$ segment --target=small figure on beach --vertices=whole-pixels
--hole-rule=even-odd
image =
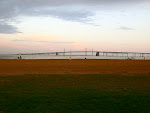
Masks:
[[[127,60],[131,60],[130,56],[129,58],[128,56]]]
[[[71,62],[71,55],[69,59]]]

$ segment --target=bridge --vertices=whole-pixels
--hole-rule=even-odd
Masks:
[[[121,57],[132,58],[139,57],[141,58],[150,57],[150,53],[133,52],[116,52],[100,51],[95,51],[91,50],[93,51],[64,51],[58,52],[60,51],[56,52],[51,52],[35,53],[25,53],[15,54],[18,55],[22,55],[20,56],[29,55],[43,55],[58,56],[95,56],[99,57],[97,56],[112,57]]]

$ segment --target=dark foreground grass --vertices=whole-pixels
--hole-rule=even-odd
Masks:
[[[70,112],[79,113],[150,113],[150,74],[134,75],[99,75],[90,74],[86,75],[36,75],[4,76],[0,76],[0,112],[13,113],[46,113],[44,112],[53,113],[72,113]]]

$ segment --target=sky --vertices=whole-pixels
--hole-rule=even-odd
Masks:
[[[0,54],[26,53],[39,52],[65,51],[64,50],[68,51],[85,50],[86,47],[87,50],[106,51],[131,52],[150,52],[150,0],[0,0]]]

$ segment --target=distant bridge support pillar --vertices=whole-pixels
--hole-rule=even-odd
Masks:
[[[56,56],[60,55],[58,54],[60,53],[56,52]]]
[[[96,52],[96,56],[99,56],[99,52]]]

